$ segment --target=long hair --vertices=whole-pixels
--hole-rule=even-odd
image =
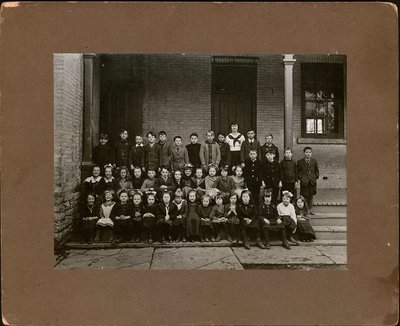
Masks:
[[[295,210],[296,214],[301,213],[305,216],[308,216],[309,214],[309,210],[308,205],[304,197],[300,195],[300,196],[296,198],[295,205]],[[304,205],[302,209],[301,210],[298,206],[297,208],[297,202],[300,198],[303,201]]]

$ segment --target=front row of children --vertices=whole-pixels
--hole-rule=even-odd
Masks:
[[[224,238],[231,242],[243,242],[244,248],[250,249],[248,237],[254,235],[258,247],[264,249],[270,249],[270,232],[278,231],[284,248],[290,249],[290,244],[298,245],[292,235],[297,234],[301,241],[311,241],[315,238],[315,234],[309,222],[307,204],[303,197],[299,197],[295,202],[295,206],[291,204],[292,194],[288,191],[282,191],[282,202],[276,206],[272,200],[272,192],[268,189],[263,192],[260,204],[256,205],[249,190],[244,189],[239,197],[237,192],[233,191],[228,195],[228,202],[224,204],[223,194],[218,194],[212,199],[207,193],[200,196],[196,189],[189,190],[186,201],[183,197],[183,192],[179,187],[172,196],[172,192],[165,188],[160,196],[160,203],[156,204],[156,193],[150,193],[144,195],[139,191],[135,191],[130,199],[127,190],[119,191],[117,202],[115,198],[115,192],[111,189],[106,189],[103,194],[103,201],[100,205],[96,205],[96,194],[88,193],[86,197],[86,202],[81,213],[82,219],[83,241],[90,242],[99,242],[106,236],[112,243],[121,242],[147,242],[160,241],[161,243],[185,241],[217,242]]]

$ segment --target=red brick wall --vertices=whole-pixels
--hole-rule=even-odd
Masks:
[[[54,239],[56,248],[67,241],[72,229],[74,220],[78,215],[79,189],[81,173],[80,167],[82,160],[83,109],[83,59],[81,54],[55,54],[54,59],[54,167],[54,214],[55,218],[54,227]]]
[[[191,132],[197,132],[199,135],[199,140],[204,140],[206,132],[211,126],[211,56],[192,55],[188,56],[182,55],[153,55],[144,57],[143,65],[143,82],[145,90],[143,105],[143,131],[145,135],[150,130],[158,132],[165,129],[168,139],[172,140],[175,135],[182,135],[184,144],[189,143],[189,136]]]

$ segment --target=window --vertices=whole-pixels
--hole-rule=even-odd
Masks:
[[[302,136],[310,138],[343,138],[344,122],[343,94],[344,94],[343,64],[319,63],[301,63],[301,70],[302,96]]]

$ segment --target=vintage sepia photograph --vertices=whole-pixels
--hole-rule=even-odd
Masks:
[[[347,268],[346,121],[347,63],[345,54],[190,54],[54,53],[54,269],[224,270],[269,269],[291,269],[306,270]]]

